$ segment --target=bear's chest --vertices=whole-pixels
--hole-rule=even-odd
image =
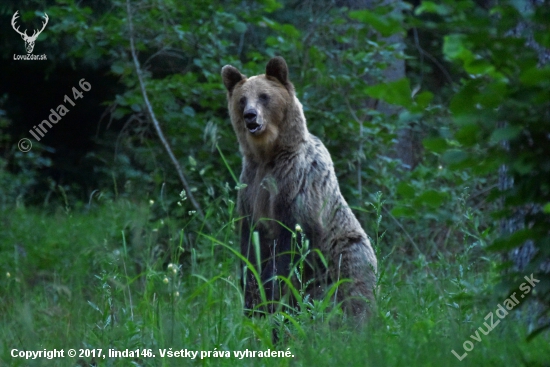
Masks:
[[[275,219],[274,206],[274,202],[278,193],[278,182],[270,169],[259,169],[254,176],[254,181],[252,185],[253,191],[251,198],[252,200],[252,213],[253,219],[256,223],[263,218]]]
[[[270,219],[275,219],[274,205],[278,191],[278,184],[272,167],[265,165],[247,164],[245,163],[241,177],[241,181],[247,185],[245,189],[239,192],[240,202],[242,203],[240,215],[247,216],[255,226],[260,226],[267,230],[270,225]]]

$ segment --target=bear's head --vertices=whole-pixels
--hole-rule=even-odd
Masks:
[[[274,143],[283,141],[290,142],[289,138],[282,137],[291,133],[296,134],[295,128],[299,126],[301,136],[305,128],[305,118],[303,117],[302,106],[295,96],[294,87],[288,76],[289,72],[285,60],[281,57],[274,57],[267,64],[265,74],[254,76],[248,78],[236,68],[230,65],[224,66],[221,72],[224,84],[227,90],[228,106],[230,117],[241,146],[245,151],[251,150],[257,152],[272,148]]]

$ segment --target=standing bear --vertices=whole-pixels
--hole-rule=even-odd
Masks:
[[[290,81],[287,64],[282,57],[274,57],[267,64],[265,74],[248,78],[231,65],[223,66],[221,74],[227,91],[228,107],[232,125],[237,136],[243,158],[243,164],[240,181],[247,186],[239,191],[237,209],[241,219],[241,252],[258,269],[264,288],[269,310],[273,312],[273,306],[285,292],[281,282],[277,281],[277,276],[289,277],[295,270],[296,251],[293,247],[298,242],[291,231],[299,224],[302,229],[298,234],[304,234],[310,244],[309,249],[319,249],[328,264],[328,269],[322,269],[320,257],[314,259],[308,258],[306,275],[313,280],[301,279],[302,284],[309,284],[310,292],[314,295],[327,290],[327,286],[345,278],[350,280],[341,284],[336,292],[338,302],[342,301],[347,312],[362,318],[369,313],[369,303],[374,301],[373,292],[376,282],[377,260],[369,239],[341,194],[329,152],[318,138],[309,133],[301,104]],[[250,270],[245,270],[243,277],[246,310],[255,311],[262,304],[257,279]],[[252,232],[259,232],[259,246],[253,242]]]

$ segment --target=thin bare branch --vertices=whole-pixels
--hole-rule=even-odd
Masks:
[[[439,68],[446,78],[448,82],[452,85],[453,83],[452,78],[449,73],[443,65],[434,57],[429,53],[423,49],[420,45],[418,37],[417,29],[413,27],[413,32],[415,40],[415,45],[421,55],[421,56],[425,56],[429,59]],[[423,75],[423,70],[422,72],[422,77]]]
[[[131,52],[143,97],[149,116],[152,121],[158,136],[161,142],[175,167],[179,177],[187,196],[202,220],[205,219],[204,214],[199,204],[195,199],[190,189],[190,187],[185,176],[182,168],[175,156],[162,130],[154,112],[146,91],[146,88],[139,61],[136,54],[133,25],[132,20],[130,2],[129,0],[126,1],[129,28],[130,32],[130,38]]]

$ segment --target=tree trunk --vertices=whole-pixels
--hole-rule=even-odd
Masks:
[[[501,234],[507,236],[525,227],[525,216],[531,212],[541,211],[540,207],[533,205],[528,206],[517,209],[511,217],[501,221],[500,228]],[[532,25],[521,21],[511,33],[515,36],[520,36],[527,33],[527,39],[526,46],[533,49],[537,52],[540,66],[544,65],[550,61],[550,50],[546,49],[535,41],[533,36]],[[512,261],[514,265],[514,270],[519,271],[523,271],[537,251],[532,241],[528,240],[521,246],[511,251],[508,255],[508,259]],[[508,175],[508,169],[504,164],[499,170],[499,190],[504,191],[512,188],[514,184],[513,178]],[[542,6],[545,0],[523,0],[524,12],[532,12],[536,6]],[[505,150],[509,150],[509,142],[504,141],[503,146]],[[550,269],[546,269],[547,273]]]
[[[420,162],[422,150],[421,140],[412,127],[404,127],[397,132],[397,142],[394,147],[396,155],[407,169],[412,169]],[[377,6],[390,6],[396,12],[401,11],[400,4],[401,0],[341,0],[336,2],[338,6],[345,6],[353,10],[364,9],[372,9]],[[392,82],[401,79],[405,77],[405,60],[396,58],[383,72],[385,82]],[[383,101],[379,101],[376,108],[380,112],[388,116],[394,115],[400,112],[400,107],[387,104]],[[394,35],[380,39],[389,44],[398,44],[401,50],[405,49],[403,35],[399,34]]]

